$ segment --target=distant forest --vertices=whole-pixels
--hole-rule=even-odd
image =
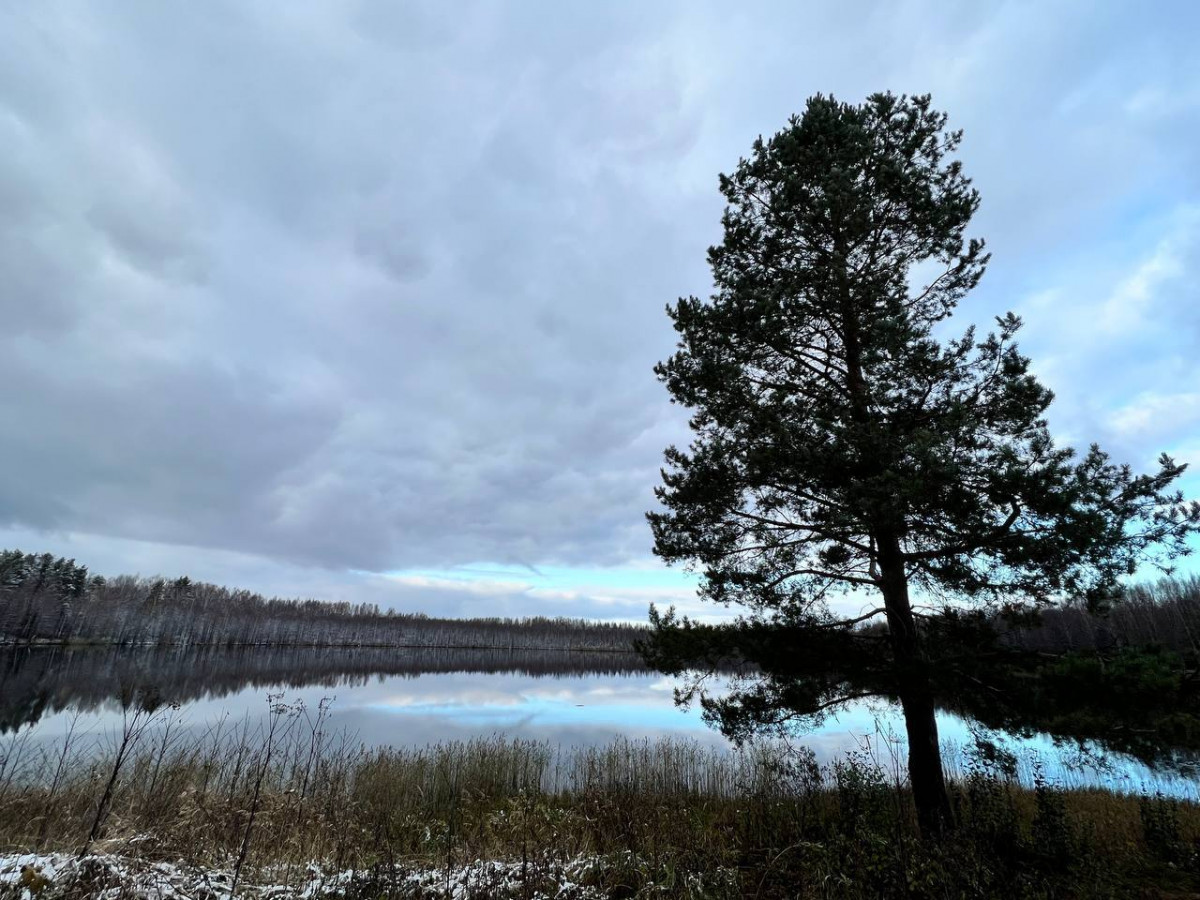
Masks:
[[[1043,610],[1038,626],[1017,629],[1006,635],[1006,641],[1025,650],[1055,653],[1079,651],[1106,651],[1126,647],[1161,647],[1200,661],[1200,575],[1180,578],[1169,578],[1128,586],[1107,612],[1101,614],[1091,613],[1081,604],[1069,604]]]
[[[182,577],[172,580],[124,575],[111,578],[89,574],[88,568],[66,558],[8,550],[0,552],[0,643],[19,644],[76,643],[165,646],[438,647],[466,649],[631,651],[642,626],[547,617],[452,619],[382,610],[377,605],[270,598],[245,590],[235,590]]]
[[[92,574],[72,559],[7,550],[0,552],[0,644],[90,643],[124,645],[231,647],[242,646],[456,648],[460,649],[633,651],[634,641],[645,632],[640,625],[545,617],[452,619],[382,610],[377,605],[273,598],[183,578],[171,580],[124,575],[110,578]],[[1006,630],[1003,640],[1022,649],[1047,652],[1104,651],[1126,646],[1156,645],[1200,659],[1200,578],[1192,577],[1131,586],[1109,612],[1099,616],[1074,603],[1044,610],[1039,626]]]

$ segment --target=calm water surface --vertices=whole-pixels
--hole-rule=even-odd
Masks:
[[[681,738],[724,748],[728,742],[704,724],[697,709],[682,710],[673,703],[674,680],[646,670],[635,655],[590,653],[516,653],[452,650],[315,650],[262,648],[233,650],[0,650],[0,743],[60,741],[74,722],[77,733],[101,739],[120,725],[122,693],[152,691],[180,708],[171,715],[186,728],[199,730],[263,719],[269,694],[281,694],[284,702],[302,701],[311,711],[328,699],[332,729],[346,731],[363,744],[420,746],[443,741],[500,735],[540,740],[564,747],[603,744],[619,737],[640,739]],[[1177,795],[1198,796],[1195,782],[1154,774],[1136,762],[1108,756],[1108,770],[1080,765],[1076,749],[1056,747],[1047,737],[1009,739],[1029,764],[1036,753],[1053,779],[1068,784],[1103,784],[1130,790],[1163,790]],[[887,760],[885,734],[903,735],[902,720],[886,705],[858,704],[796,738],[826,762],[867,746]],[[967,723],[945,714],[939,720],[951,767],[964,764],[959,750],[973,740]]]

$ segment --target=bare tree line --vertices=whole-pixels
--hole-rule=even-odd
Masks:
[[[112,578],[89,574],[87,567],[66,558],[8,550],[0,552],[0,642],[21,644],[85,642],[120,645],[185,646],[430,647],[450,647],[515,650],[553,649],[607,651],[629,651],[641,626],[550,617],[453,619],[382,610],[376,604],[269,598],[250,591],[231,589],[183,577],[172,580],[123,575]]]
[[[1159,646],[1187,655],[1200,654],[1200,576],[1192,575],[1129,586],[1111,607],[1102,613],[1091,612],[1083,604],[1067,604],[1043,610],[1038,626],[1016,629],[1007,633],[1004,640],[1026,650],[1057,653],[1073,651],[1108,650],[1124,647]]]
[[[250,591],[231,589],[183,577],[172,580],[125,575],[109,578],[93,574],[72,559],[15,551],[0,551],[0,644],[65,643],[166,646],[439,647],[508,650],[563,650],[630,651],[643,629],[638,625],[543,617],[453,619],[383,610],[374,604],[269,598]],[[1028,650],[1059,652],[1156,644],[1183,653],[1200,653],[1200,576],[1189,576],[1130,586],[1108,611],[1098,614],[1071,602],[1042,611],[1039,625],[1008,630],[1004,641]]]

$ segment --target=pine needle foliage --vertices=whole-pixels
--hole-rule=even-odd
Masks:
[[[1081,454],[1054,443],[1045,416],[1054,395],[1035,378],[1015,342],[1022,321],[1009,311],[984,335],[969,327],[948,340],[940,337],[957,304],[978,284],[990,259],[983,241],[966,233],[981,200],[955,156],[962,137],[926,97],[882,93],[853,105],[819,94],[775,136],[755,141],[750,155],[719,181],[726,203],[723,241],[708,251],[716,291],[708,298],[684,297],[666,309],[679,336],[678,351],[655,368],[674,401],[691,410],[692,444],[666,449],[658,509],[648,514],[660,558],[698,570],[703,598],[744,611],[734,630],[692,629],[672,615],[651,615],[658,635],[646,647],[652,661],[672,671],[713,653],[713,641],[781,676],[708,708],[733,733],[757,718],[773,723],[886,688],[901,701],[908,721],[911,778],[924,827],[939,834],[950,825],[932,708],[937,646],[923,635],[928,607],[1002,609],[1015,617],[1072,596],[1100,604],[1144,561],[1167,571],[1200,526],[1200,509],[1173,487],[1185,468],[1164,454],[1155,473],[1138,474],[1094,445]],[[860,591],[878,599],[864,615],[840,620],[829,611],[830,596]],[[883,635],[860,639],[852,629],[874,618],[887,623]],[[852,685],[859,668],[871,674],[861,691]],[[914,607],[909,590],[919,591],[924,611]]]

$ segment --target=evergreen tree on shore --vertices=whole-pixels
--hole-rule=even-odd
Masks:
[[[694,439],[688,449],[667,448],[659,510],[649,514],[657,554],[669,563],[690,564],[703,574],[702,597],[745,611],[732,629],[703,628],[651,612],[656,631],[646,650],[656,664],[675,672],[717,653],[735,653],[778,675],[706,704],[709,712],[730,734],[824,710],[865,694],[893,695],[903,708],[909,747],[910,780],[923,833],[937,835],[952,825],[934,718],[939,645],[970,655],[974,631],[961,627],[939,644],[931,615],[913,602],[956,611],[973,605],[1016,615],[1071,595],[1101,601],[1144,559],[1168,568],[1200,526],[1200,509],[1172,487],[1185,468],[1164,455],[1156,472],[1140,476],[1093,447],[1081,455],[1053,443],[1044,416],[1053,395],[1032,376],[1014,341],[1022,322],[1011,313],[998,317],[995,332],[939,341],[933,331],[979,281],[989,260],[983,242],[965,235],[980,198],[953,157],[961,139],[927,98],[876,94],[859,106],[818,95],[772,139],[755,141],[751,155],[719,183],[726,200],[723,241],[708,252],[717,291],[707,301],[686,297],[667,309],[679,336],[678,352],[655,368],[673,400],[689,408]],[[838,619],[825,601],[844,591],[865,593],[873,602],[863,615]],[[877,620],[887,626],[867,636],[859,626]]]

